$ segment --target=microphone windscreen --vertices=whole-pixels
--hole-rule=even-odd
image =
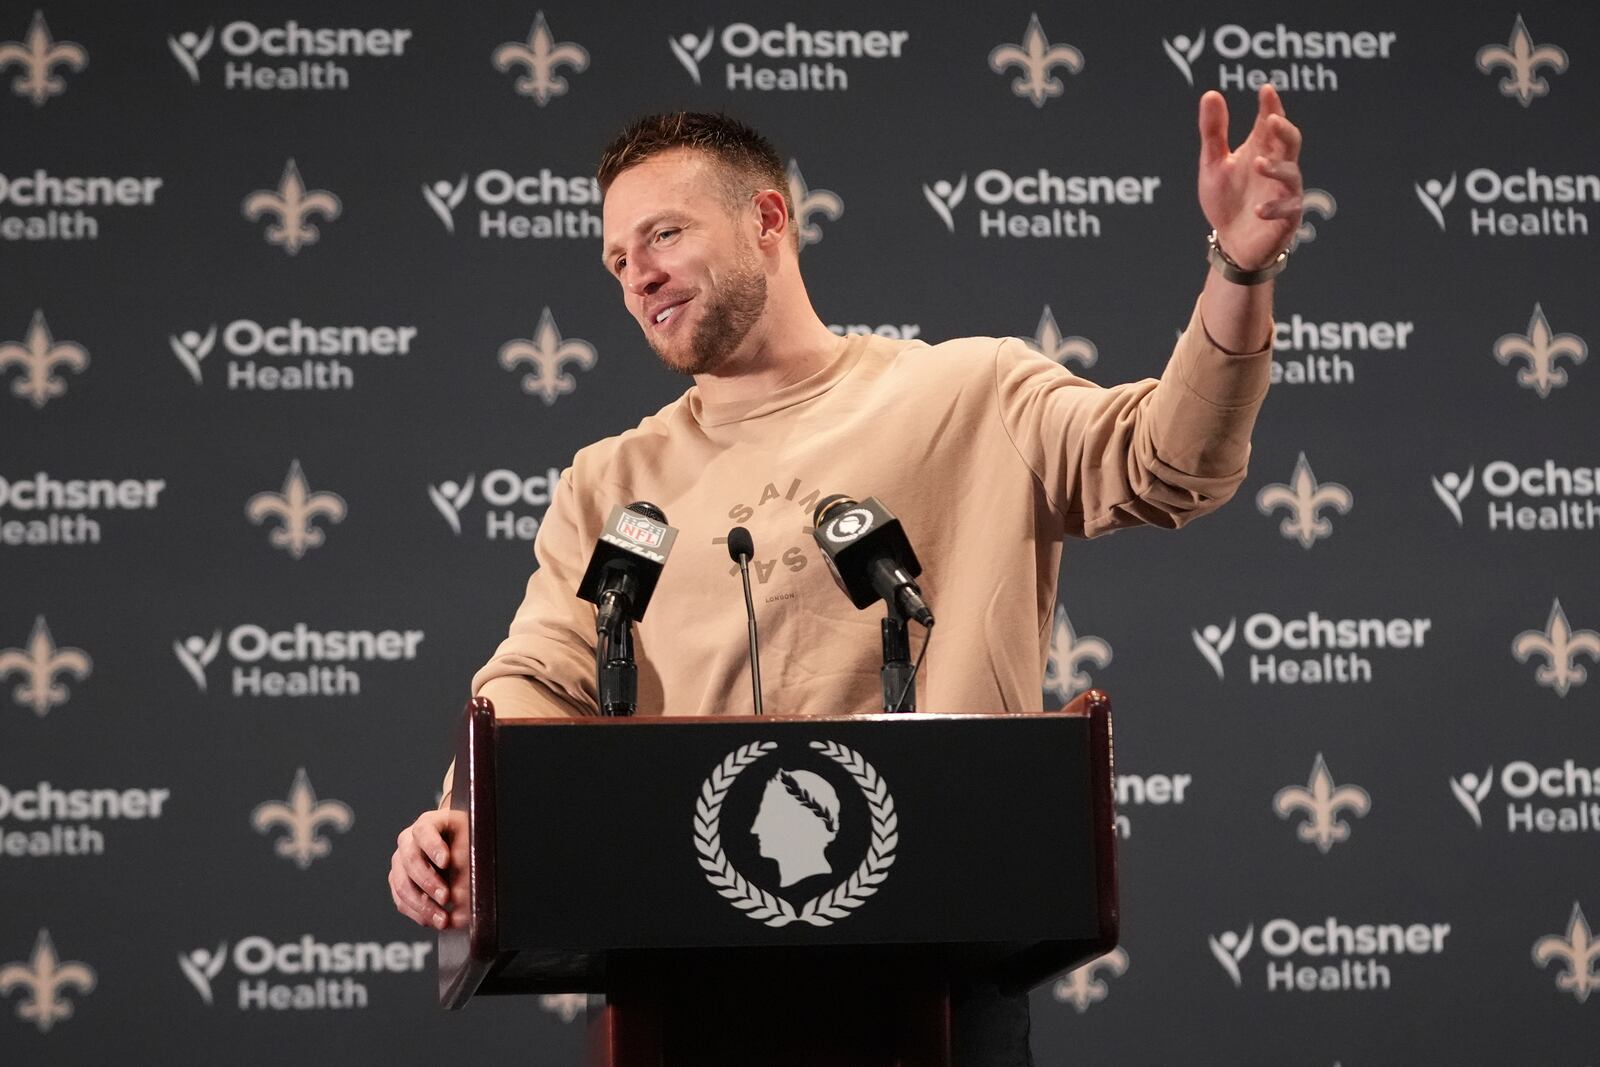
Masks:
[[[646,516],[659,523],[666,525],[667,521],[665,514],[661,509],[652,503],[641,501],[627,504],[627,509]]]
[[[813,523],[814,527],[821,527],[828,513],[837,506],[848,505],[853,505],[857,502],[845,494],[833,494],[822,498],[814,508]]]
[[[728,548],[730,556],[735,562],[740,562],[741,556],[747,559],[752,558],[754,553],[752,535],[744,526],[736,526],[730,530],[727,539]]]

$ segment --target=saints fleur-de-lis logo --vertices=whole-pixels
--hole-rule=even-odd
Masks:
[[[1034,347],[1046,357],[1064,365],[1070,362],[1075,362],[1086,368],[1094,365],[1098,358],[1097,346],[1091,341],[1079,336],[1064,337],[1048,303],[1044,308],[1032,340]]]
[[[498,354],[499,365],[505,370],[513,371],[521,364],[531,364],[537,370],[523,376],[521,384],[524,392],[537,395],[549,406],[560,397],[573,392],[577,387],[576,379],[562,368],[568,362],[585,371],[592,369],[597,363],[597,353],[592,345],[581,339],[563,339],[549,308],[544,307],[532,339],[516,338],[502,345]]]
[[[266,214],[279,218],[279,224],[268,225],[264,234],[269,243],[279,245],[290,255],[297,254],[301,247],[317,242],[320,235],[318,228],[307,221],[311,216],[320,214],[327,222],[339,218],[343,206],[338,197],[326,190],[307,191],[294,160],[289,158],[277,190],[256,190],[243,200],[243,215],[254,222]]]
[[[36,10],[24,43],[12,41],[0,43],[0,71],[13,64],[19,64],[25,72],[13,80],[12,87],[15,94],[29,97],[36,107],[40,107],[51,97],[63,93],[67,87],[65,81],[52,73],[54,67],[63,66],[76,72],[82,70],[88,62],[88,54],[81,45],[70,41],[54,42],[41,11]]]
[[[539,1005],[542,1010],[558,1016],[563,1023],[570,1023],[587,1010],[588,994],[544,994],[539,997]]]
[[[1302,197],[1302,220],[1291,241],[1290,252],[1295,251],[1300,245],[1314,241],[1318,232],[1312,220],[1313,214],[1325,221],[1333,219],[1337,212],[1337,203],[1331,194],[1324,190],[1312,188],[1304,191]]]
[[[302,869],[307,869],[314,860],[329,855],[332,847],[331,841],[319,832],[325,826],[343,833],[353,826],[354,816],[350,807],[342,802],[333,800],[319,801],[304,768],[299,767],[286,801],[271,801],[260,804],[252,812],[250,823],[258,832],[267,833],[274,827],[284,827],[288,832],[276,840],[275,850],[278,855],[292,860]]]
[[[70,697],[69,689],[56,679],[61,675],[69,675],[78,682],[87,678],[92,670],[91,660],[83,650],[71,647],[58,648],[54,642],[43,615],[37,618],[26,648],[9,648],[0,650],[0,680],[17,673],[23,679],[13,690],[13,700],[20,706],[31,707],[37,716],[43,717],[54,707],[64,704]]]
[[[1075,969],[1055,982],[1052,990],[1054,998],[1059,1002],[1070,1003],[1079,1014],[1083,1013],[1093,1004],[1105,1000],[1109,992],[1107,982],[1095,976],[1097,972],[1104,972],[1114,978],[1126,972],[1129,962],[1128,953],[1119,947]]]
[[[24,373],[12,382],[12,395],[29,400],[35,408],[41,408],[51,399],[63,395],[67,388],[66,381],[56,373],[62,368],[81,373],[89,364],[89,355],[82,346],[70,341],[55,342],[41,309],[36,309],[24,341],[0,343],[0,372],[13,365]]]
[[[1309,549],[1317,540],[1331,536],[1333,530],[1331,520],[1321,516],[1322,509],[1330,507],[1342,514],[1348,513],[1353,505],[1353,496],[1349,489],[1339,483],[1318,483],[1303,452],[1299,456],[1289,483],[1273,483],[1262,488],[1257,495],[1256,504],[1261,514],[1270,517],[1279,506],[1288,509],[1289,514],[1280,525],[1280,531],[1285,538],[1298,540],[1302,547]]]
[[[822,235],[820,227],[811,221],[811,216],[818,213],[825,215],[831,222],[841,218],[844,209],[843,200],[836,194],[827,190],[809,190],[796,161],[791,158],[787,170],[788,185],[796,222],[799,247],[803,249],[806,245],[820,242]]]
[[[1572,630],[1560,602],[1557,598],[1553,603],[1545,631],[1530,630],[1520,633],[1512,642],[1512,651],[1518,662],[1526,663],[1534,655],[1542,656],[1546,663],[1535,671],[1535,681],[1542,686],[1552,688],[1563,698],[1571,688],[1582,685],[1587,679],[1587,670],[1576,661],[1580,654],[1600,663],[1600,633],[1592,630]]]
[[[1366,815],[1371,807],[1370,794],[1363,788],[1350,785],[1336,786],[1321,753],[1318,753],[1306,787],[1290,786],[1278,791],[1272,802],[1273,810],[1282,818],[1287,818],[1298,810],[1309,816],[1297,826],[1299,840],[1315,844],[1322,853],[1327,854],[1334,844],[1347,840],[1351,832],[1350,824],[1337,817],[1342,810],[1358,817]]]
[[[1476,64],[1481,73],[1490,74],[1498,67],[1505,67],[1510,74],[1498,83],[1502,95],[1516,97],[1525,109],[1535,97],[1548,95],[1549,83],[1537,73],[1540,67],[1547,67],[1554,73],[1563,73],[1568,67],[1568,56],[1564,50],[1554,45],[1535,45],[1520,13],[1515,20],[1508,45],[1490,45],[1480,48],[1476,55]]]
[[[1084,58],[1080,50],[1068,44],[1051,44],[1045,34],[1036,13],[1031,16],[1021,44],[1003,44],[993,49],[987,58],[991,70],[1002,75],[1011,67],[1019,67],[1023,74],[1012,81],[1012,90],[1015,95],[1029,98],[1036,108],[1042,108],[1048,99],[1063,95],[1064,83],[1050,72],[1058,66],[1075,75],[1083,69]]]
[[[322,491],[312,492],[297,459],[292,462],[281,492],[262,492],[251,497],[246,506],[247,517],[258,526],[269,517],[277,517],[281,523],[269,533],[269,541],[273,546],[283,548],[295,559],[301,559],[309,549],[323,545],[326,531],[312,523],[317,517],[324,517],[331,523],[341,522],[347,515],[347,503],[337,493]]]
[[[1600,962],[1600,939],[1595,939],[1578,902],[1575,902],[1565,937],[1554,935],[1543,936],[1534,944],[1532,954],[1534,960],[1543,970],[1553,958],[1566,963],[1566,970],[1556,977],[1556,988],[1571,992],[1579,1003],[1584,1002],[1592,991],[1600,989],[1600,974],[1596,970],[1596,964]]]
[[[96,975],[93,969],[81,961],[61,962],[47,929],[40,929],[32,955],[26,964],[16,960],[0,967],[0,995],[8,995],[15,990],[26,989],[29,995],[17,1002],[16,1013],[19,1018],[33,1022],[41,1033],[48,1032],[56,1022],[72,1018],[75,1005],[62,994],[69,989],[84,995],[91,993],[96,985]]]
[[[1078,636],[1064,607],[1058,603],[1055,609],[1049,653],[1046,664],[1043,687],[1048,695],[1064,703],[1091,687],[1093,681],[1081,665],[1092,663],[1097,667],[1105,667],[1112,661],[1113,651],[1108,642],[1097,636]]]
[[[1536,304],[1525,335],[1507,334],[1497,339],[1492,350],[1498,361],[1508,366],[1516,359],[1525,359],[1528,365],[1518,371],[1517,382],[1524,387],[1534,389],[1541,398],[1547,398],[1554,389],[1568,384],[1568,370],[1557,365],[1558,359],[1567,358],[1576,366],[1587,358],[1587,344],[1578,336],[1567,333],[1554,335],[1540,304]]]
[[[519,94],[532,97],[538,106],[543,107],[553,98],[567,93],[569,84],[566,78],[555,73],[562,66],[570,67],[574,73],[581,73],[589,66],[590,57],[586,49],[572,42],[555,42],[542,11],[538,11],[527,42],[506,42],[497,47],[491,57],[496,70],[507,72],[518,66],[526,67],[527,73],[515,81],[514,88]]]

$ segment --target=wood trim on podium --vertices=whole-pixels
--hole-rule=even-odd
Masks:
[[[452,792],[452,810],[465,811],[468,819],[468,875],[470,920],[466,929],[452,928],[438,934],[438,949],[441,1004],[448,1009],[460,1009],[475,992],[500,953],[496,906],[496,843],[495,716],[491,701],[477,696],[468,703],[458,737],[456,756],[456,785]]]

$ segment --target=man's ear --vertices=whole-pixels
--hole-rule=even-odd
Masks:
[[[780,247],[789,238],[790,226],[786,201],[782,194],[776,190],[768,189],[755,194],[753,201],[759,223],[758,244],[764,249]]]

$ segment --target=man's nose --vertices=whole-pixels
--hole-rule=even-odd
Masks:
[[[630,262],[625,269],[625,285],[632,294],[643,296],[651,294],[661,288],[668,276],[666,272],[653,264],[647,263]]]

